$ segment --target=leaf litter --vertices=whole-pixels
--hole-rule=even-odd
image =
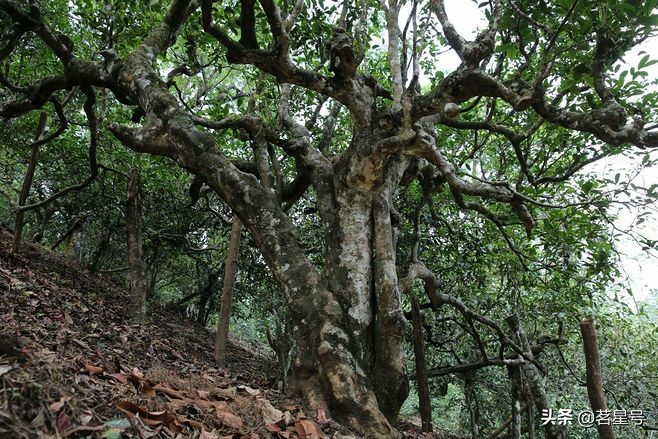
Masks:
[[[277,391],[272,358],[235,340],[230,341],[227,369],[218,369],[212,356],[213,336],[208,330],[182,317],[173,310],[154,304],[151,319],[143,325],[134,324],[129,317],[130,300],[124,288],[112,280],[88,272],[78,265],[36,245],[25,243],[19,255],[9,253],[11,235],[0,230],[0,380],[0,438],[169,438],[222,439],[236,438],[347,439],[358,437],[327,416],[324,410],[311,411],[298,400],[289,398]],[[402,435],[406,437],[422,437],[410,426]]]

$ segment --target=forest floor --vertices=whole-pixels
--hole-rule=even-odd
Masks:
[[[347,439],[358,437],[320,412],[309,411],[300,400],[288,398],[276,390],[273,359],[258,349],[230,339],[227,369],[218,369],[212,355],[213,335],[207,329],[163,307],[153,306],[146,324],[136,325],[129,317],[130,300],[125,290],[112,281],[89,272],[56,254],[27,242],[16,256],[9,253],[11,234],[0,230],[0,438],[49,438],[72,437],[119,438],[255,438],[262,437],[318,439],[325,438]],[[422,437],[411,423],[403,426],[403,437]]]

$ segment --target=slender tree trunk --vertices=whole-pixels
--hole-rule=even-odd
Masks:
[[[197,297],[200,293],[200,291],[195,291],[182,298],[178,301],[176,302],[174,306],[178,307],[183,305],[184,304]]]
[[[273,305],[271,309],[275,324],[274,333],[273,335],[268,327],[266,330],[266,334],[269,345],[275,352],[279,369],[280,386],[282,391],[286,390],[288,386],[288,373],[290,369],[290,358],[292,347],[291,331],[286,316],[284,322]]]
[[[526,384],[524,387],[524,392],[526,400],[526,404],[528,429],[528,439],[535,439],[535,420],[533,414],[532,400],[532,396],[529,388]]]
[[[590,404],[592,409],[595,414],[599,411],[607,411],[608,409],[602,383],[601,364],[599,351],[594,322],[592,319],[584,319],[580,324],[581,333],[582,335],[586,365],[587,379],[587,388]],[[605,425],[596,423],[600,439],[615,439],[615,433],[612,425]]]
[[[513,421],[513,416],[510,416],[503,422],[493,431],[492,431],[488,437],[488,439],[494,439],[500,436],[503,432],[509,428]],[[527,410],[526,409],[528,405],[524,405],[521,409],[521,411]],[[530,404],[531,406],[531,401]]]
[[[224,276],[224,281],[218,319],[214,354],[217,362],[220,367],[225,367],[226,363],[226,351],[234,287],[238,264],[239,256],[239,248],[242,225],[238,217],[234,215],[230,234],[229,245]]]
[[[53,205],[48,205],[42,209],[38,209],[34,212],[37,217],[37,223],[33,234],[31,238],[33,242],[38,244],[42,244],[43,239],[46,227],[47,227],[50,221],[57,211],[57,208]]]
[[[203,321],[200,323],[205,327],[207,324],[210,316],[213,310],[217,309],[217,300],[219,299],[218,294],[215,294],[216,288],[217,279],[215,279],[211,287],[211,291],[209,300],[207,305],[206,310]]]
[[[81,243],[80,243],[84,220],[77,223],[77,227],[69,234],[67,239],[65,248],[64,253],[65,258],[71,261],[80,261],[80,253]]]
[[[116,228],[116,224],[112,224],[104,229],[99,237],[99,241],[96,247],[90,257],[89,262],[87,266],[90,271],[96,271],[102,256],[106,252],[110,245],[112,236]]]
[[[197,323],[203,324],[207,312],[207,307],[210,296],[213,290],[212,286],[212,282],[210,278],[210,275],[205,285],[200,286],[200,290],[199,303],[198,310],[196,318]]]
[[[478,439],[479,435],[479,412],[477,400],[475,396],[475,388],[474,390],[475,382],[473,376],[471,373],[464,374],[465,382],[465,403],[470,415],[471,439]]]
[[[510,428],[510,433],[508,437],[512,439],[521,439],[521,405],[523,394],[523,388],[520,370],[518,366],[508,366],[508,374],[510,378],[511,386],[511,393],[512,407],[511,414],[512,422]]]
[[[19,197],[18,204],[19,208],[25,205],[29,194],[38,161],[40,145],[38,142],[42,137],[46,129],[47,117],[47,113],[41,112],[38,126],[35,137],[35,142],[31,148],[31,154]],[[15,215],[15,221],[14,234],[11,251],[15,254],[19,250],[22,237],[22,233],[24,222],[24,211],[18,210]]]
[[[156,290],[158,279],[159,273],[158,264],[153,260],[150,265],[150,269],[147,270],[148,275],[147,278],[147,284],[146,297],[148,301],[153,300],[156,296]]]
[[[523,375],[530,389],[532,395],[533,401],[539,412],[552,410],[544,386],[541,373],[537,367],[530,361],[526,361],[521,367]],[[519,322],[518,316],[512,315],[507,318],[506,321],[512,333],[513,340],[520,345],[523,350],[525,358],[530,359],[534,359],[526,336]],[[544,427],[546,439],[567,439],[569,436],[564,426],[549,422]]]
[[[143,322],[146,314],[146,265],[143,258],[142,239],[143,233],[142,200],[140,190],[140,171],[136,168],[131,168],[128,174],[127,192],[126,213],[126,221],[128,241],[127,247],[128,257],[128,261],[130,268],[130,293],[133,303],[134,318],[139,322]]]
[[[425,353],[424,337],[422,323],[422,317],[419,304],[417,299],[412,293],[411,297],[412,309],[413,339],[416,371],[416,379],[421,418],[421,426],[423,432],[432,432],[432,414],[431,399],[429,391]]]
[[[68,243],[71,239],[71,235],[75,233],[81,226],[85,219],[85,215],[79,214],[74,217],[74,222],[59,238],[51,247],[51,250],[54,250],[59,247],[62,243],[67,242],[67,245],[64,252],[66,253],[66,249],[68,248]]]

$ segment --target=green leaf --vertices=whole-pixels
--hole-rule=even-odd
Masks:
[[[657,26],[658,24],[658,15],[654,14],[652,15],[639,17],[638,20],[642,25],[649,26]]]

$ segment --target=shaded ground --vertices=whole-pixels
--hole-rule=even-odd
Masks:
[[[306,411],[300,401],[287,398],[269,385],[274,383],[272,359],[234,341],[230,343],[227,370],[217,370],[212,357],[213,340],[210,331],[161,307],[152,308],[148,323],[141,326],[131,323],[126,309],[130,302],[125,291],[107,279],[91,274],[53,253],[31,244],[25,244],[19,256],[9,254],[11,234],[0,231],[0,438],[73,437],[121,438],[126,437],[200,438],[204,439],[250,437],[316,438],[333,437],[339,439],[354,435],[321,413]],[[417,436],[412,425],[404,436]]]

